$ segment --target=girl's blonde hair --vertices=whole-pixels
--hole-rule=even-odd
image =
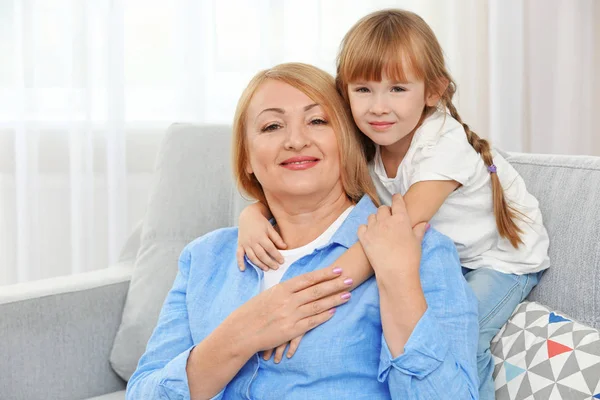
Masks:
[[[247,141],[247,111],[253,96],[263,83],[270,79],[283,82],[299,90],[322,107],[336,135],[340,154],[340,168],[342,185],[347,196],[353,203],[357,203],[364,194],[368,195],[375,204],[379,204],[375,189],[369,174],[365,155],[360,142],[361,135],[354,123],[348,106],[337,92],[334,79],[331,75],[311,65],[300,63],[285,63],[260,72],[254,76],[242,94],[238,102],[233,123],[233,138],[232,142],[233,170],[239,189],[253,198],[267,204],[262,186],[253,174],[248,173],[246,168],[249,161]]]
[[[337,60],[337,70],[336,85],[345,100],[349,103],[348,84],[357,81],[381,81],[383,73],[391,79],[401,82],[408,82],[407,73],[424,82],[426,94],[438,94],[440,98],[439,106],[443,109],[448,109],[451,115],[463,125],[468,141],[479,154],[488,168],[493,164],[490,144],[475,133],[462,120],[452,102],[456,89],[456,85],[445,65],[442,49],[434,33],[424,20],[414,13],[402,10],[390,9],[375,12],[366,16],[357,22],[344,37]],[[509,240],[513,247],[517,248],[523,242],[521,238],[522,230],[516,222],[522,215],[507,202],[499,179],[496,173],[491,173],[494,212],[497,226],[500,236]],[[374,144],[365,134],[362,140],[369,162],[374,157]],[[421,121],[436,110],[436,106],[425,106]]]

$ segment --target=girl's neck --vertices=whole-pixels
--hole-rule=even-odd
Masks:
[[[413,130],[407,135],[395,143],[387,146],[380,146],[380,154],[386,173],[389,178],[395,178],[397,174],[398,169],[402,162],[410,147],[415,134],[422,125],[427,117],[431,115],[431,111],[424,110],[419,121]]]
[[[381,157],[386,173],[389,178],[395,178],[399,167],[408,151],[415,133],[418,128],[418,125],[413,131],[394,144],[386,146],[380,146],[380,151]]]

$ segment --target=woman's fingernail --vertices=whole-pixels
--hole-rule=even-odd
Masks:
[[[340,274],[342,271],[342,269],[338,267],[337,267],[333,269],[333,273],[336,274]]]
[[[349,293],[345,293],[341,295],[341,298],[345,300],[350,298],[351,296],[351,294]]]
[[[330,315],[331,314],[334,314],[336,310],[337,309],[333,308],[329,310]]]
[[[343,283],[347,285],[351,285],[353,282],[352,278],[348,278],[344,280]]]
[[[426,229],[424,230],[428,230],[429,229],[431,225],[428,223],[426,225]]]

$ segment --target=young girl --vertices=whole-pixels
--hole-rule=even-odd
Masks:
[[[382,203],[390,206],[393,193],[402,194],[413,226],[425,222],[452,239],[456,245],[465,277],[479,300],[480,335],[477,358],[481,399],[494,399],[493,369],[490,342],[518,305],[537,283],[541,272],[549,266],[548,249],[549,242],[537,201],[526,189],[524,181],[511,165],[463,122],[452,102],[456,87],[445,65],[442,50],[432,30],[418,15],[401,10],[384,10],[366,16],[350,29],[343,40],[337,62],[337,87],[349,104],[356,124],[362,133],[371,175]],[[257,203],[245,209],[240,218],[240,236],[238,254],[239,268],[244,269],[244,255],[256,265],[281,278],[283,271],[277,271],[277,262],[282,263],[284,259],[278,249],[286,249],[285,245],[267,220],[271,215],[264,205]],[[358,242],[337,261],[358,285],[373,273]],[[290,358],[298,346],[299,338],[291,343],[287,354]],[[275,349],[276,362],[280,361],[286,346]]]

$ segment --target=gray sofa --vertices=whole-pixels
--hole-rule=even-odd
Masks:
[[[120,323],[140,239],[141,227],[137,227],[125,246],[119,263],[106,269],[78,275],[0,288],[0,400],[85,399],[100,395],[102,399],[123,399],[126,383],[115,374],[109,363],[112,344]],[[526,181],[529,189],[539,200],[551,241],[551,266],[529,298],[569,315],[587,325],[600,329],[600,166],[600,158],[579,156],[558,156],[527,154],[509,154],[508,159],[520,172]],[[185,142],[179,147],[189,148],[205,164],[230,156],[216,153],[212,144],[229,140],[229,136],[216,133],[224,129],[189,126],[195,134],[178,136],[170,129],[165,140]],[[236,212],[232,212],[231,202],[218,209],[203,210],[207,213],[223,213],[223,221],[235,224]],[[185,165],[180,153],[163,152],[161,158]],[[229,169],[224,168],[219,179],[223,185],[232,185]],[[188,206],[196,209],[203,206],[204,198]],[[195,179],[204,179],[200,169]],[[210,191],[205,196],[214,196]]]

